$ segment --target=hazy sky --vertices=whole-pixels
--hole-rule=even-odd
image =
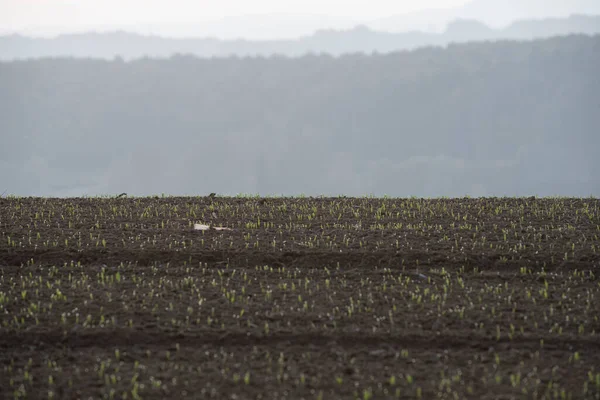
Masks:
[[[283,20],[282,25],[286,25],[294,14],[303,15],[305,20],[313,14],[313,19],[317,20],[327,16],[338,17],[333,20],[336,24],[345,20],[351,22],[385,17],[433,8],[449,8],[462,5],[469,0],[286,0],[99,0],[0,0],[0,29],[5,32],[43,32],[67,31],[105,27],[129,26],[136,27],[152,25],[187,24],[211,21],[215,23],[220,19],[228,17],[238,17],[251,14],[289,14],[288,18]],[[285,32],[285,26],[280,27]]]
[[[360,24],[365,24],[375,29],[393,31],[417,30],[434,31],[444,30],[448,21],[457,18],[474,18],[493,26],[507,24],[516,19],[552,16],[565,16],[571,13],[600,13],[600,0],[368,0],[125,0],[0,0],[0,34],[15,33],[43,36],[86,31],[124,30],[141,33],[168,36],[214,36],[222,38],[244,37],[250,39],[266,39],[303,36],[320,29],[348,29]],[[397,16],[411,14],[404,17]]]
[[[74,23],[93,24],[127,24],[141,22],[169,22],[194,21],[252,14],[286,13],[291,14],[315,14],[361,18],[376,18],[433,8],[448,8],[465,4],[468,0],[355,0],[180,0],[0,0],[0,16],[2,25],[10,25],[22,27],[33,25],[70,25]]]

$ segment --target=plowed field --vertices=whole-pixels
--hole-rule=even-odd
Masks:
[[[436,199],[151,197],[70,199],[13,198],[0,200],[0,398],[254,399],[360,399],[405,398],[440,399],[600,399],[600,201],[596,199]],[[194,222],[231,229],[194,231]]]

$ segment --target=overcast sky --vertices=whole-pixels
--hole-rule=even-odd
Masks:
[[[218,21],[224,18],[263,14],[288,14],[281,19],[280,36],[289,36],[293,30],[304,29],[298,25],[327,24],[327,17],[331,17],[328,28],[362,21],[433,8],[449,8],[462,5],[469,0],[266,0],[54,0],[0,0],[0,26],[3,33],[12,32],[47,34],[92,29],[110,29],[116,27],[130,27],[137,30],[150,30],[153,25],[158,31],[168,26],[175,35],[184,34],[191,24],[204,23],[212,27],[216,35],[227,36],[227,29],[223,33],[222,25],[238,25],[247,21],[237,18],[230,18],[226,21]],[[231,26],[230,33],[243,32],[243,27]],[[255,28],[248,25],[248,31]]]
[[[224,38],[240,37],[253,38],[275,38],[292,37],[311,33],[318,29],[348,29],[359,23],[369,23],[378,19],[412,13],[421,12],[401,20],[393,20],[379,25],[375,22],[369,26],[388,30],[395,28],[399,29],[440,30],[450,14],[433,10],[458,9],[470,0],[226,0],[0,0],[0,34],[17,33],[43,36],[94,30],[101,31],[120,29],[166,36],[188,36],[209,35]],[[548,15],[565,13],[571,9],[575,12],[600,4],[600,0],[475,0],[471,4],[469,16],[489,17],[487,22],[507,23],[511,17],[536,16],[535,10],[558,10]]]

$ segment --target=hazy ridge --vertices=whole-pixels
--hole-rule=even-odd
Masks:
[[[55,38],[32,38],[16,35],[0,37],[0,60],[7,60],[52,57],[82,57],[112,59],[118,56],[128,60],[144,57],[164,58],[177,54],[192,54],[200,57],[251,56],[269,56],[273,55],[300,56],[310,53],[339,55],[347,53],[357,53],[388,52],[413,49],[425,46],[444,46],[450,43],[503,40],[530,40],[572,34],[586,34],[591,35],[600,33],[600,16],[575,15],[568,18],[554,18],[539,20],[525,20],[515,22],[503,29],[493,29],[477,21],[460,19],[449,24],[444,32],[439,34],[419,32],[392,33],[375,31],[365,26],[359,26],[347,31],[321,30],[312,35],[293,40],[254,41],[244,40],[222,40],[211,38],[172,39],[121,32],[62,35]]]
[[[48,59],[0,63],[0,128],[3,142],[11,145],[0,147],[0,182],[10,193],[66,195],[128,192],[136,194],[252,193],[271,194],[384,194],[400,196],[521,195],[600,195],[599,127],[600,123],[600,36],[573,36],[523,42],[473,43],[371,56],[364,55],[251,58],[200,59],[186,55],[163,60],[138,60],[127,63],[117,60]]]

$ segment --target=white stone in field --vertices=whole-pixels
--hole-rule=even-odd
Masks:
[[[194,230],[210,230],[211,228],[211,226],[208,225],[195,223],[194,226]],[[223,231],[225,230],[229,231],[232,230],[231,228],[218,226],[213,226],[212,229],[219,231]]]

